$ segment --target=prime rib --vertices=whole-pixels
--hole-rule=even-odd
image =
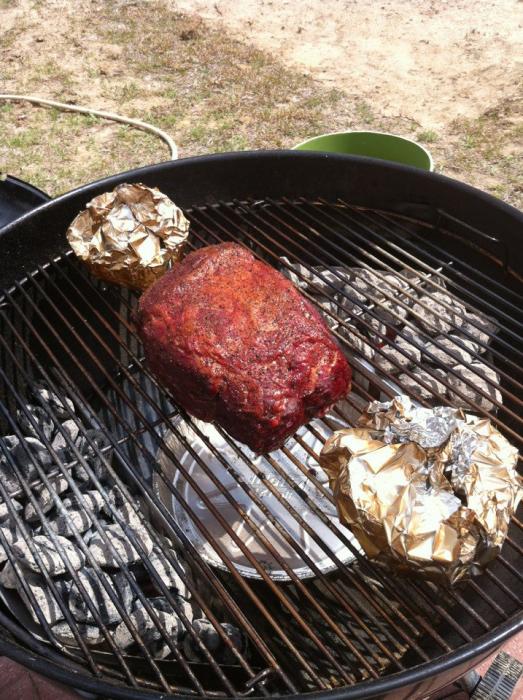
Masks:
[[[348,363],[319,313],[282,274],[254,257],[248,250],[234,243],[224,243],[206,247],[193,252],[156,282],[142,295],[139,306],[138,323],[148,366],[181,406],[197,418],[218,423],[233,437],[244,443],[256,453],[265,453],[277,448],[304,423],[322,414],[349,390],[351,374]]]

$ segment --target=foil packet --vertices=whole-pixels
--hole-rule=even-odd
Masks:
[[[326,441],[318,461],[328,475],[341,522],[351,529],[369,557],[401,575],[416,575],[443,585],[451,585],[482,572],[485,566],[498,555],[506,536],[511,518],[523,494],[523,483],[516,470],[518,452],[489,421],[450,407],[441,406],[431,409],[415,406],[407,396],[397,396],[390,402],[372,402],[360,419],[358,427],[338,430]]]
[[[189,230],[189,223],[182,211],[164,194],[157,189],[140,184],[127,184],[123,183],[110,192],[104,193],[92,199],[84,210],[78,214],[68,228],[66,235],[73,252],[86,264],[94,275],[106,281],[137,289],[144,290],[165,273],[171,265],[181,259]]]

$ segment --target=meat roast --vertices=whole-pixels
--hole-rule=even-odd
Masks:
[[[302,425],[314,417],[324,414],[331,405],[346,395],[350,387],[351,371],[341,350],[319,313],[291,282],[270,266],[258,260],[245,248],[233,243],[224,243],[195,250],[150,287],[142,296],[139,304],[138,323],[148,366],[180,406],[199,419],[216,422],[234,438],[244,443],[256,453],[265,453],[277,448]]]

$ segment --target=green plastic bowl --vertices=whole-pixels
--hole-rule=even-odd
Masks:
[[[296,145],[294,149],[301,150],[324,151],[371,157],[400,163],[416,167],[424,170],[433,171],[434,167],[431,154],[423,147],[417,143],[409,139],[391,134],[379,132],[365,131],[350,131],[325,134],[311,138]]]

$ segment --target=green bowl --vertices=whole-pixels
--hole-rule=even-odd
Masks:
[[[391,134],[379,132],[365,131],[351,131],[347,132],[330,133],[311,138],[296,145],[294,149],[301,150],[324,151],[371,157],[400,163],[416,167],[424,170],[433,171],[434,167],[431,154],[423,147],[417,143],[409,139]]]

